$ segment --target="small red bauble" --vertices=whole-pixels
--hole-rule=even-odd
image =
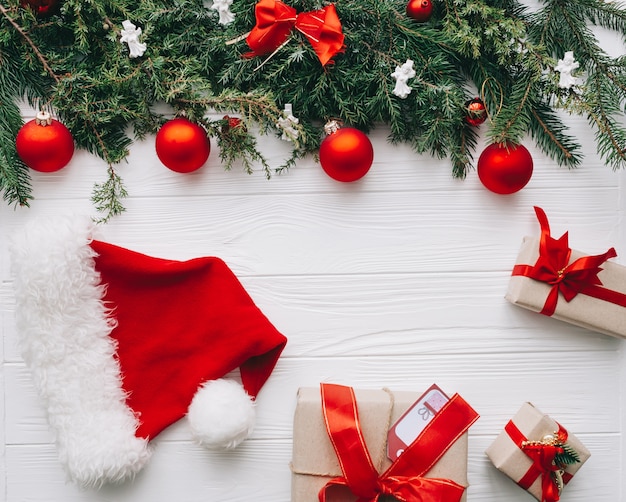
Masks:
[[[478,160],[477,168],[479,179],[487,189],[498,194],[512,194],[522,189],[529,181],[533,172],[533,160],[529,152],[524,146],[511,143],[499,144],[494,143],[488,146],[481,154]]]
[[[241,119],[237,117],[232,117],[228,115],[224,115],[222,120],[225,121],[224,125],[222,127],[222,132],[227,133],[236,128],[241,127],[245,127]]]
[[[409,1],[406,7],[406,12],[407,16],[416,21],[421,22],[425,22],[429,20],[432,14],[433,8],[433,3],[429,0],[409,0]]]
[[[57,171],[69,164],[74,152],[74,141],[72,135],[65,125],[54,119],[46,112],[39,112],[35,119],[28,122],[18,131],[15,144],[18,155],[27,166],[36,171],[43,172],[52,172]]]
[[[479,98],[477,97],[470,100],[465,103],[466,113],[464,118],[467,123],[473,126],[478,126],[482,124],[487,118],[487,111],[484,102]]]
[[[157,156],[165,166],[173,171],[181,173],[189,173],[202,167],[208,158],[210,151],[210,142],[204,129],[199,125],[184,118],[175,118],[165,123],[157,133],[155,144]]]
[[[321,143],[319,153],[320,163],[326,174],[337,181],[344,182],[351,182],[362,178],[369,170],[372,164],[374,154],[372,145],[368,137],[363,132],[351,127],[344,127],[330,133]]]
[[[44,17],[48,16],[55,12],[59,4],[59,0],[20,0],[20,5],[24,8],[31,8],[37,16]]]

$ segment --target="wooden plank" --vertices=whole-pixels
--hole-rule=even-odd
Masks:
[[[53,449],[46,445],[8,447],[9,473],[10,482],[7,488],[7,500],[85,502],[148,500],[152,502],[169,502],[183,499],[187,502],[204,502],[208,500],[235,502],[248,502],[252,499],[261,502],[289,501],[290,495],[290,475],[291,444],[290,440],[272,441],[257,440],[246,443],[241,449],[226,453],[208,452],[193,444],[174,442],[157,444],[152,457],[144,471],[133,482],[117,487],[107,487],[99,492],[82,491],[64,482],[63,474],[56,461]],[[525,502],[529,496],[491,465],[483,451],[493,438],[470,435],[470,450],[468,466],[469,483],[468,500]],[[622,473],[619,464],[609,462],[605,457],[591,458],[579,472],[567,489],[566,496],[568,501],[583,502],[590,500],[612,500],[612,495],[618,491]],[[594,451],[607,451],[613,448],[614,438],[583,435],[580,439]]]
[[[266,315],[289,340],[285,354],[291,356],[386,355],[427,354],[525,353],[539,351],[619,351],[620,340],[570,325],[509,304],[503,297],[509,277],[508,272],[480,273],[465,272],[457,274],[387,274],[320,276],[268,276],[242,277],[242,282],[256,303]],[[17,332],[13,320],[14,308],[10,281],[0,287],[0,301],[5,301],[5,348],[7,361],[20,361]]]
[[[271,378],[261,392],[257,406],[258,422],[254,438],[272,437],[289,438],[297,389],[302,386],[318,387],[319,382],[331,382],[360,387],[420,391],[435,382],[450,393],[460,392],[483,417],[474,427],[476,433],[485,434],[500,429],[525,401],[531,398],[535,405],[578,433],[614,434],[621,432],[621,414],[614,401],[613,385],[620,377],[618,363],[621,359],[620,353],[606,351],[590,353],[580,352],[550,352],[540,351],[533,353],[504,353],[463,355],[422,354],[385,356],[287,357],[281,359]],[[42,407],[33,387],[29,373],[23,364],[6,364],[6,440],[8,444],[50,443],[51,439]],[[180,424],[167,439],[190,439],[186,424]],[[582,400],[571,399],[572,391],[586,398]],[[587,376],[586,381],[578,381],[582,371]],[[571,381],[576,381],[576,389],[571,388]]]
[[[505,208],[497,205],[480,208],[469,192],[465,192],[434,215],[432,208],[442,203],[442,193],[423,194],[418,202],[411,193],[397,193],[390,202],[389,194],[372,193],[364,204],[352,204],[340,195],[285,195],[229,196],[206,198],[133,199],[129,212],[106,227],[102,233],[108,241],[152,255],[183,259],[206,254],[219,256],[231,263],[236,273],[245,275],[326,274],[439,272],[505,270],[511,269],[524,235],[539,235],[539,228],[531,206],[536,203],[544,207],[552,223],[555,237],[569,229],[571,246],[591,254],[603,252],[615,242],[618,232],[619,193],[616,188],[585,191],[573,202],[571,192],[550,191],[550,201],[533,200],[529,193],[524,201]],[[67,212],[67,201],[54,200],[26,211],[22,210],[7,222],[6,231],[10,235],[29,219]],[[92,214],[88,201],[72,202],[72,209]]]

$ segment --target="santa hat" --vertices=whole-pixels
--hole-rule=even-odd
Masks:
[[[32,373],[39,393],[44,402],[61,460],[71,480],[84,487],[123,480],[141,470],[150,455],[149,441],[168,426],[187,414],[193,434],[207,447],[234,447],[250,434],[254,421],[254,400],[271,373],[287,341],[257,307],[228,266],[220,258],[206,257],[183,261],[154,258],[94,239],[95,227],[89,219],[73,218],[29,223],[12,241],[11,248],[16,300],[16,319],[23,356]],[[241,382],[221,378],[239,367]]]

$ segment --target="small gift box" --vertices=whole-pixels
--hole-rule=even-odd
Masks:
[[[589,451],[576,437],[559,424],[529,403],[524,403],[520,410],[506,425],[504,429],[485,452],[496,468],[505,474],[539,500],[551,502],[559,500],[559,496],[564,487],[590,456]]]
[[[318,388],[299,388],[294,421],[292,475],[292,502],[334,502],[388,500],[413,500],[417,499],[430,502],[454,502],[465,500],[465,488],[467,484],[467,458],[468,448],[467,431],[479,416],[459,395],[454,395],[432,418],[426,427],[395,461],[391,462],[387,456],[387,437],[391,425],[419,398],[419,394],[411,392],[392,392],[385,390],[363,390],[332,384],[323,384]]]
[[[607,260],[616,256],[615,250],[611,247],[605,254],[589,256],[569,248],[567,231],[559,240],[551,237],[547,217],[541,208],[534,207],[541,227],[541,239],[524,238],[509,284],[505,298],[513,304],[595,331],[617,337],[626,337],[626,267]]]

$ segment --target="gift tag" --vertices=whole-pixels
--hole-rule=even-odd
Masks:
[[[437,385],[433,384],[398,420],[391,428],[388,433],[387,450],[387,455],[391,461],[395,461],[411,443],[413,443],[439,410],[449,401],[449,398]]]

